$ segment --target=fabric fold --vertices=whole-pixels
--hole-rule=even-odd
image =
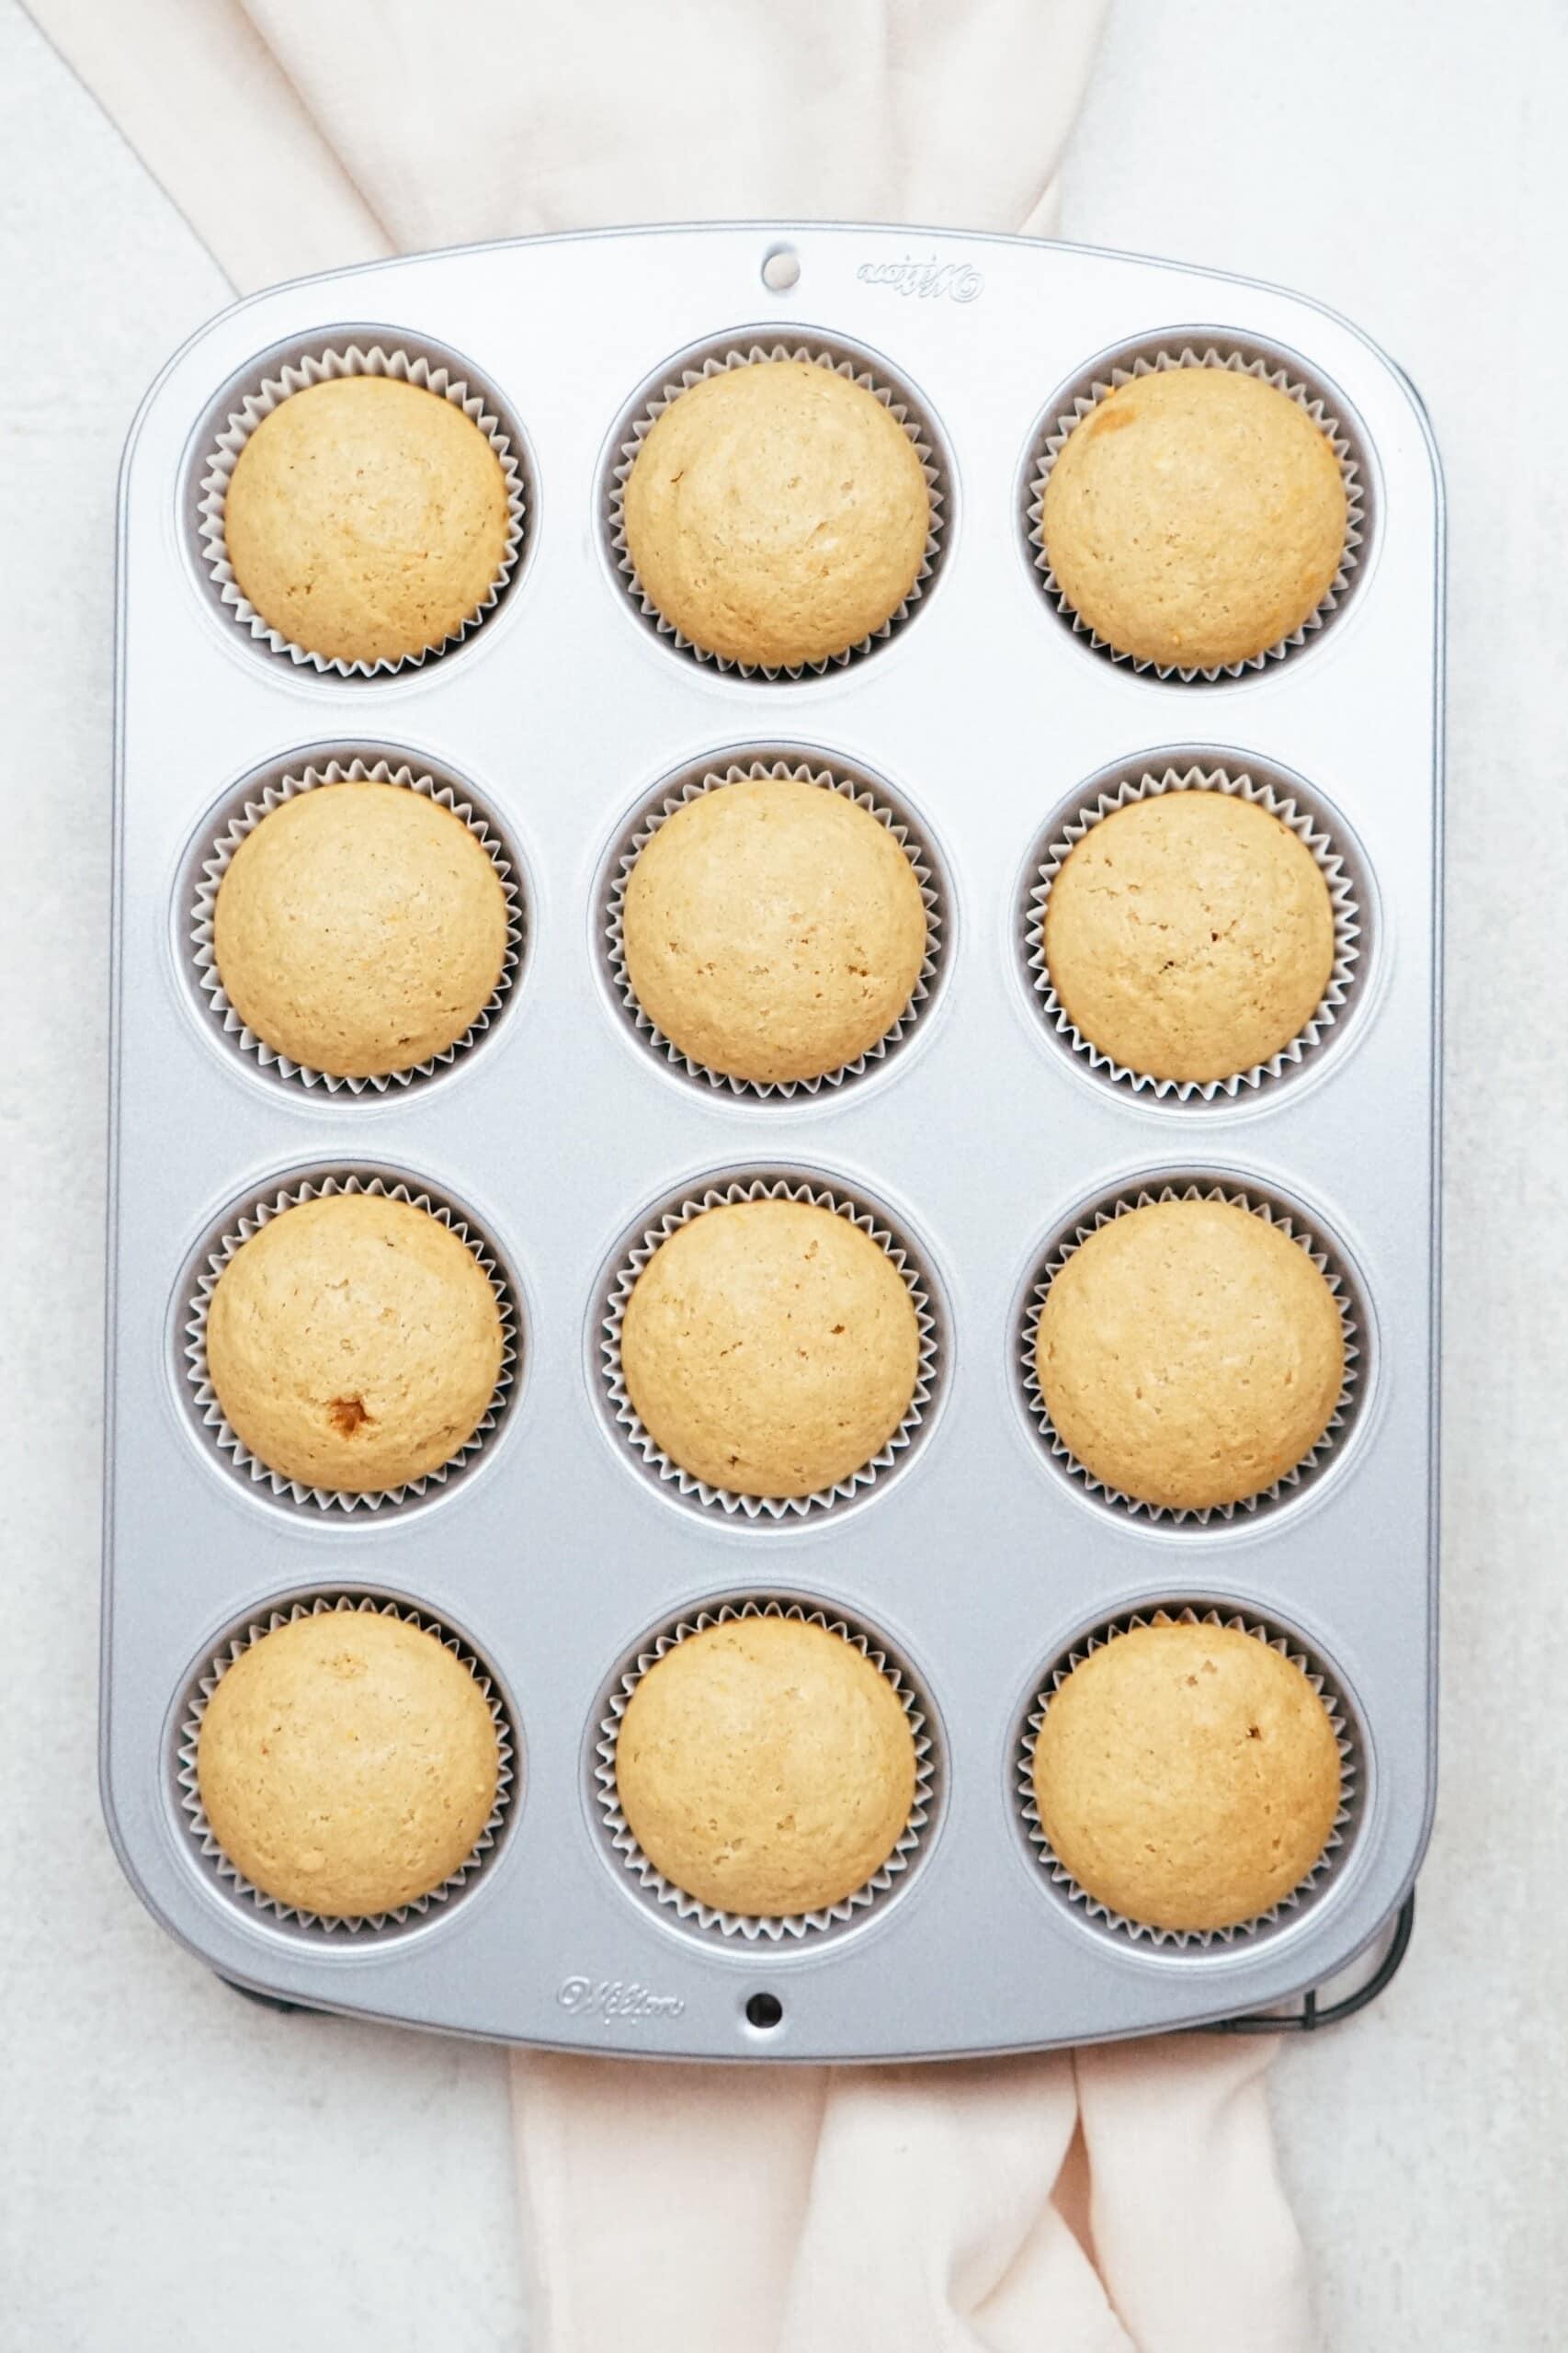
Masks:
[[[1311,2353],[1314,2345],[1302,2250],[1275,2164],[1264,2084],[1274,2039],[1191,2036],[995,2061],[869,2068],[698,2067],[518,2052],[512,2060],[520,2208],[532,2289],[536,2353],[597,2353],[634,2313],[637,2353],[821,2353],[842,2343],[863,2353]]]
[[[847,219],[1049,233],[1055,221],[1057,169],[1098,39],[1105,0],[780,0],[769,8],[694,0],[599,0],[590,8],[520,0],[455,18],[414,0],[118,0],[110,29],[99,0],[27,0],[31,15],[113,119],[241,292],[310,271],[461,243],[551,231],[682,220]]]

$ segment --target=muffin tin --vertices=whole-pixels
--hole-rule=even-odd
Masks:
[[[1333,313],[1271,288],[1137,258],[1016,240],[874,228],[744,226],[563,236],[395,261],[278,288],[225,312],[169,362],[131,429],[121,483],[103,1783],[111,1832],[134,1885],[169,1930],[234,1984],[289,2001],[504,2040],[673,2056],[840,2060],[1007,2051],[1201,2023],[1277,2005],[1342,1971],[1386,1929],[1415,1878],[1431,1813],[1434,1764],[1437,1135],[1442,504],[1426,420],[1401,372]],[[1041,1271],[1096,1217],[1165,1188],[1220,1190],[1306,1230],[1339,1282],[1358,1352],[1341,1421],[1310,1469],[1256,1507],[1195,1518],[1131,1510],[1055,1455],[1029,1395],[1023,1340]],[[1141,1938],[1062,1890],[1030,1820],[1018,1765],[1055,1668],[1105,1628],[1159,1608],[1220,1612],[1303,1657],[1335,1696],[1348,1768],[1340,1841],[1300,1900],[1238,1934],[1204,1942]],[[1031,506],[1055,421],[1115,371],[1187,353],[1262,366],[1323,404],[1358,471],[1360,543],[1321,626],[1239,675],[1165,678],[1109,658],[1057,610],[1031,543]],[[695,656],[643,611],[616,550],[617,479],[638,419],[685,371],[778,347],[850,366],[905,409],[942,499],[922,590],[883,636],[820,674],[746,676]],[[453,1900],[336,1929],[259,1904],[192,1828],[187,1730],[216,1664],[280,1610],[369,1599],[415,1613],[483,1666],[512,1745],[510,1802]],[[915,1018],[840,1084],[759,1091],[686,1065],[626,1003],[613,945],[619,861],[666,801],[754,762],[830,774],[918,843],[940,942]],[[205,1272],[243,1220],[306,1188],[379,1181],[449,1211],[503,1283],[517,1331],[516,1378],[460,1472],[361,1506],[269,1479],[221,1442],[187,1357]],[[833,1920],[734,1922],[665,1898],[619,1844],[603,1765],[628,1680],[678,1630],[733,1608],[819,1612],[888,1662],[924,1740],[921,1810],[894,1872]],[[461,382],[516,454],[523,537],[497,601],[439,654],[372,676],[294,661],[223,601],[201,530],[214,449],[262,383],[351,348]],[[628,1423],[613,1381],[621,1272],[662,1220],[732,1189],[804,1191],[891,1236],[922,1300],[926,1394],[876,1474],[797,1509],[763,1510],[669,1474]],[[1029,961],[1043,858],[1121,788],[1192,769],[1295,804],[1342,862],[1356,921],[1331,1018],[1234,1089],[1142,1088],[1058,1029]],[[515,882],[517,961],[486,1018],[453,1053],[393,1086],[334,1086],[255,1049],[211,990],[201,926],[204,878],[247,805],[357,759],[470,809]]]

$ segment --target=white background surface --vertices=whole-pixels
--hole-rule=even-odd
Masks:
[[[1283,2159],[1315,2265],[1324,2344],[1342,2353],[1409,2346],[1519,2353],[1568,2341],[1568,2235],[1556,2163],[1568,2131],[1568,1737],[1560,1705],[1568,1571],[1555,1510],[1568,1381],[1568,506],[1562,419],[1568,356],[1562,233],[1568,218],[1568,12],[1559,1],[1322,0],[1311,11],[1221,0],[1119,0],[1070,161],[1063,233],[1280,279],[1345,309],[1405,363],[1428,401],[1447,464],[1451,518],[1445,1709],[1443,1790],[1413,1957],[1385,2001],[1351,2026],[1287,2051],[1275,2076]],[[97,1488],[115,462],[137,399],[170,348],[228,297],[217,268],[11,0],[0,0],[0,313],[9,328],[0,389],[0,667],[4,673],[0,991],[0,1545],[6,1571],[0,2017],[0,2346],[7,2353],[153,2353],[179,2341],[303,2353],[523,2343],[503,2061],[489,2050],[250,2009],[163,1938],[123,1884],[101,1831],[95,1790]]]

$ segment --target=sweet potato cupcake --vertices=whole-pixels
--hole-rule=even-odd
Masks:
[[[1338,1740],[1324,1700],[1294,1660],[1241,1628],[1161,1619],[1120,1631],[1081,1660],[1051,1695],[1034,1743],[1032,1784],[1039,1822],[1059,1863],[1090,1897],[1132,1923],[1170,1931],[1212,1932],[1256,1919],[1301,1886],[1323,1857],[1341,1807],[1342,1774]]]
[[[1221,1080],[1266,1063],[1301,1032],[1323,1003],[1336,957],[1335,915],[1327,881],[1311,850],[1283,821],[1255,801],[1217,790],[1171,790],[1131,801],[1087,827],[1055,875],[1046,904],[1041,942],[1045,969],[1061,1006],[1084,1040],[1136,1074],[1186,1082]]]
[[[212,959],[217,979],[240,1018],[275,1053],[334,1077],[376,1077],[410,1070],[443,1053],[466,1035],[497,988],[507,959],[509,908],[494,858],[461,819],[429,797],[393,782],[344,779],[281,800],[239,843],[220,883],[212,915]]]
[[[509,488],[499,457],[485,433],[453,401],[398,377],[359,374],[331,378],[290,393],[262,419],[242,447],[223,498],[223,541],[237,587],[267,625],[309,654],[351,664],[393,664],[439,647],[477,616],[502,577],[510,533]]]
[[[702,378],[676,397],[646,433],[624,486],[623,511],[627,551],[642,590],[665,621],[700,651],[750,666],[790,668],[832,660],[863,642],[897,614],[920,575],[931,527],[931,498],[922,460],[903,426],[870,390],[831,369],[803,358],[759,359]]]
[[[302,1200],[273,1216],[233,1252],[211,1294],[206,1315],[207,1373],[224,1419],[259,1464],[284,1479],[325,1491],[368,1494],[396,1488],[433,1472],[463,1453],[494,1400],[505,1357],[504,1324],[494,1288],[475,1256],[453,1231],[426,1209],[382,1195],[339,1193]]]
[[[774,1198],[716,1205],[675,1226],[642,1268],[625,1308],[619,1333],[620,1368],[630,1403],[653,1441],[680,1471],[716,1488],[756,1498],[801,1498],[828,1490],[870,1463],[900,1429],[921,1378],[920,1320],[907,1282],[887,1249],[850,1219],[812,1203]]]
[[[470,1859],[495,1806],[502,1768],[494,1711],[472,1673],[435,1634],[395,1616],[362,1610],[325,1609],[278,1625],[250,1644],[224,1671],[202,1712],[197,1747],[197,1790],[212,1836],[235,1871],[274,1903],[328,1918],[362,1917],[395,1911],[436,1892]]]
[[[685,1056],[726,1076],[758,1084],[787,1084],[838,1072],[880,1042],[907,1010],[928,952],[927,915],[922,888],[909,857],[887,824],[848,796],[801,777],[763,776],[716,785],[673,812],[641,849],[624,889],[621,931],[628,982],[641,1010]]]
[[[628,1826],[649,1862],[673,1887],[716,1909],[743,1915],[790,1916],[828,1909],[859,1890],[888,1862],[910,1822],[918,1767],[914,1734],[900,1692],[857,1644],[823,1625],[793,1618],[747,1615],[684,1636],[640,1677],[621,1718],[615,1750],[616,1792]]]
[[[1051,1279],[1040,1310],[1034,1347],[1034,1372],[1050,1422],[1074,1459],[1108,1489],[1151,1506],[1190,1512],[1250,1501],[1310,1458],[1328,1429],[1345,1387],[1345,1324],[1335,1292],[1303,1246],[1252,1209],[1221,1199],[1188,1198],[1148,1202],[1109,1219],[1073,1251]]]
[[[1346,551],[1349,514],[1345,472],[1329,438],[1298,400],[1254,374],[1200,364],[1137,374],[1098,401],[1076,424],[1050,468],[1042,499],[1040,537],[1054,578],[1072,609],[1114,651],[1163,668],[1216,669],[1250,661],[1287,639],[1317,610],[1336,577]]]

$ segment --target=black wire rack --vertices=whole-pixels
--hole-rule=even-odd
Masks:
[[[1406,1956],[1414,1931],[1416,1895],[1410,1892],[1393,1920],[1360,1962],[1324,1987],[1309,1989],[1292,2007],[1246,2015],[1210,2023],[1192,2031],[1230,2034],[1307,2033],[1341,2023],[1369,2006],[1393,1982]],[[1335,1991],[1347,1976],[1351,1981],[1341,1993]]]

